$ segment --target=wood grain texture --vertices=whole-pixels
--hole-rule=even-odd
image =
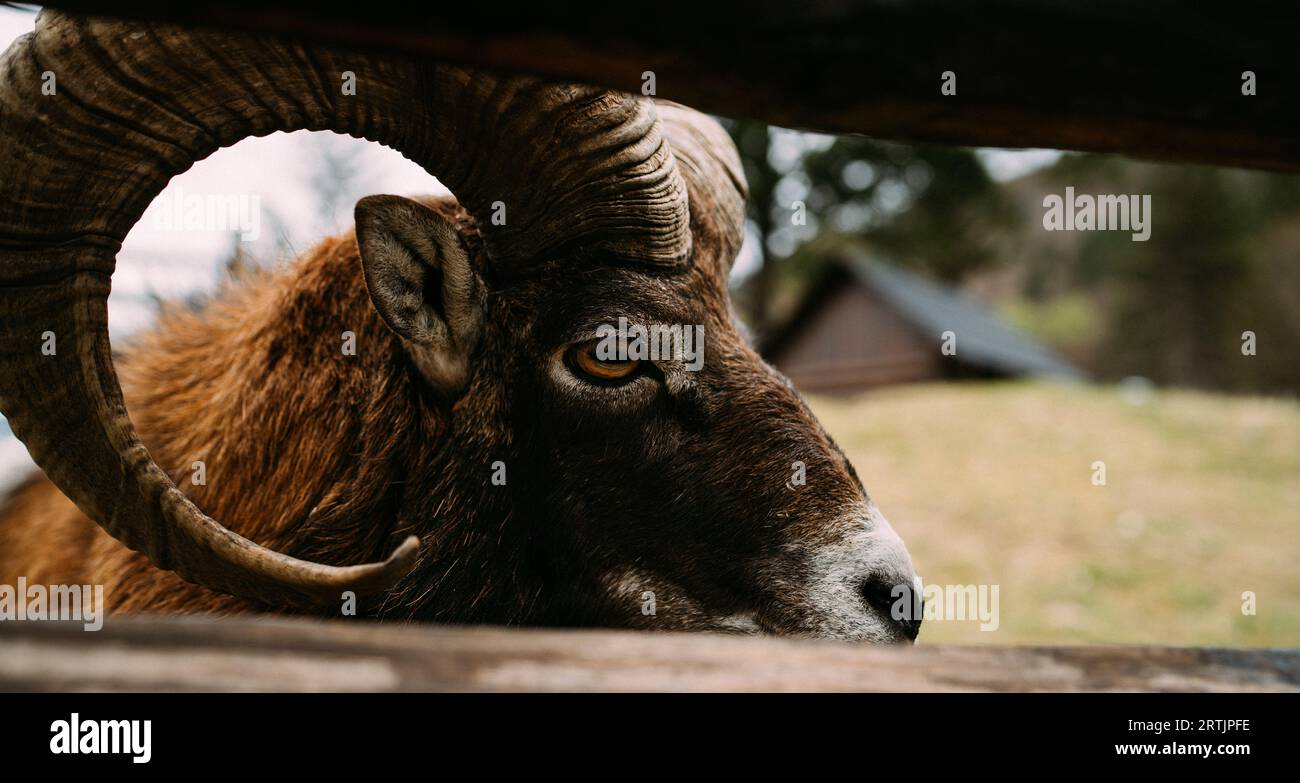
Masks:
[[[139,618],[110,619],[99,633],[86,633],[79,624],[19,622],[0,624],[0,691],[800,691],[1300,691],[1300,650],[1245,650],[1157,647],[945,647],[883,648],[830,642],[688,634],[388,625],[277,619],[234,620],[193,617],[180,619]]]
[[[794,5],[776,0],[720,0],[708,3],[665,0],[644,6],[582,0],[505,10],[489,4],[368,4],[363,14],[348,5],[335,9],[299,0],[192,2],[69,0],[57,5],[93,12],[291,34],[314,40],[413,52],[452,62],[568,78],[630,91],[641,91],[644,71],[655,72],[657,95],[715,113],[828,132],[855,132],[902,140],[969,145],[1074,149],[1292,171],[1300,171],[1300,60],[1293,56],[1298,9],[1284,2],[1242,2],[1191,6],[1174,0],[1127,3],[1120,0],[991,0],[975,3],[946,0],[830,0]],[[958,75],[956,96],[940,95],[940,75],[949,69]],[[1257,74],[1257,95],[1241,95],[1244,70]]]

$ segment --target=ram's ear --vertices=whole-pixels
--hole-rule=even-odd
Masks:
[[[356,234],[367,289],[375,308],[387,325],[403,340],[417,368],[438,391],[453,397],[463,391],[470,377],[469,358],[477,340],[483,314],[483,284],[472,268],[468,251],[456,227],[432,209],[416,201],[396,196],[381,195],[362,198],[355,207]]]

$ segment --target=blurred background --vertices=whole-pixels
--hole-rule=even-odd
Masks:
[[[1140,642],[1195,645],[1300,646],[1300,178],[1210,167],[1143,163],[1101,155],[917,146],[806,133],[723,119],[741,151],[751,191],[746,243],[732,273],[733,296],[762,353],[795,382],[854,463],[873,498],[907,542],[921,576],[930,584],[1000,585],[999,630],[982,632],[978,622],[928,622],[920,642],[996,643]],[[243,141],[177,177],[156,203],[180,204],[187,196],[255,198],[260,230],[251,242],[234,230],[174,230],[151,209],[126,240],[110,300],[110,326],[118,343],[152,324],[160,300],[211,296],[237,265],[283,265],[323,236],[348,229],[355,200],[370,193],[443,193],[437,180],[393,151],[351,138],[305,132]],[[1069,186],[1081,194],[1150,194],[1151,239],[1134,243],[1128,231],[1046,231],[1043,198]],[[34,468],[0,418],[0,490]],[[32,29],[34,13],[0,5],[0,45]]]

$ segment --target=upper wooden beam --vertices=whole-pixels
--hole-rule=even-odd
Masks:
[[[657,94],[713,113],[826,132],[866,134],[899,140],[981,146],[1040,147],[1122,153],[1139,157],[1300,171],[1300,59],[1296,54],[1297,10],[1292,2],[1219,2],[1208,8],[1175,0],[981,0],[827,0],[797,4],[781,0],[660,0],[647,4],[610,3],[605,0],[534,4],[523,11],[489,3],[371,3],[331,6],[296,0],[194,0],[190,2],[70,0],[55,5],[88,12],[293,35],[317,41],[409,51],[469,65],[530,72],[639,92],[645,71],[654,71]],[[940,95],[941,73],[957,74],[957,95]],[[1257,95],[1242,95],[1242,72],[1255,72]]]
[[[837,642],[620,631],[523,630],[276,619],[110,618],[99,632],[86,632],[81,623],[0,622],[0,691],[483,691],[1300,691],[1300,651],[1200,649],[1156,647],[947,647],[884,648]]]

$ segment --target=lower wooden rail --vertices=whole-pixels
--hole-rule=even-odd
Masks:
[[[822,641],[583,630],[522,630],[482,627],[419,626],[282,619],[241,619],[136,617],[109,620],[99,632],[86,632],[79,623],[0,622],[0,691],[466,691],[1300,691],[1300,650],[1143,647],[945,647],[883,648]]]

